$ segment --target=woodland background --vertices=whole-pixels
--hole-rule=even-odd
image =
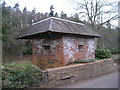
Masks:
[[[32,53],[32,49],[31,40],[17,40],[16,37],[18,35],[27,28],[33,23],[46,18],[50,17],[51,10],[49,14],[49,12],[43,13],[36,13],[35,9],[31,10],[33,11],[28,11],[26,7],[22,10],[19,9],[19,5],[17,2],[14,7],[8,6],[7,5],[4,1],[2,4],[2,42],[3,63],[4,62],[12,61],[16,60],[20,60],[26,55],[31,55]],[[109,19],[104,22],[102,22],[102,18],[99,17],[105,14],[105,13],[108,14],[113,13],[116,11],[102,12],[100,8],[100,5],[104,5],[102,6],[103,8],[106,4],[103,4],[100,3],[96,1],[96,3],[94,6],[92,2],[91,1],[90,6],[86,6],[90,3],[86,2],[83,4],[78,3],[78,7],[82,7],[83,10],[84,6],[87,12],[80,12],[75,14],[68,17],[67,14],[62,11],[60,15],[56,14],[58,13],[53,14],[54,17],[58,17],[70,20],[77,22],[83,23],[87,25],[101,35],[101,36],[98,40],[97,48],[106,48],[111,50],[113,54],[114,53],[120,53],[120,47],[118,47],[118,44],[120,40],[117,39],[119,39],[118,37],[119,27],[115,26],[114,26],[110,23],[112,19],[116,19],[117,21],[117,15],[113,16],[115,17],[110,17]],[[80,15],[81,14],[83,14],[84,13],[87,17],[89,19],[85,20],[81,20]],[[112,3],[111,4],[107,4],[108,5],[111,5]]]

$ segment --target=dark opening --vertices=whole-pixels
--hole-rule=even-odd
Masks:
[[[83,45],[78,45],[78,49],[80,52],[83,48]]]
[[[50,49],[50,45],[43,45],[43,48],[46,49]]]

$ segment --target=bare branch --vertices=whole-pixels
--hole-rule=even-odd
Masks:
[[[114,19],[118,18],[118,15],[116,15],[112,17],[106,21],[100,24],[97,29],[101,28],[99,27],[106,23],[109,22]]]
[[[78,4],[79,8],[78,10],[80,10],[79,14],[81,17],[82,19],[86,14],[86,17],[85,17],[93,27],[97,24],[98,24],[99,21],[100,25],[102,25],[106,22],[113,20],[115,17],[114,18],[110,16],[112,16],[111,13],[116,13],[116,9],[115,11],[113,8],[109,10],[105,11],[107,9],[103,9],[109,6],[112,7],[110,6],[114,7],[113,6],[116,2],[109,3],[105,0],[83,0],[83,2],[79,2]],[[109,16],[110,18],[104,19],[102,19]],[[103,21],[105,22],[102,22]]]

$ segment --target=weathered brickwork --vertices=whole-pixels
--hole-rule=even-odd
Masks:
[[[60,87],[64,85],[70,84],[83,81],[88,79],[100,76],[105,74],[110,73],[114,71],[117,71],[118,66],[116,65],[114,65],[114,60],[110,59],[104,59],[106,60],[101,60],[99,61],[86,64],[79,64],[73,65],[62,67],[50,69],[47,69],[48,73],[49,80],[48,82],[49,84],[45,87]]]
[[[96,43],[94,38],[82,38],[75,36],[71,36],[67,35],[69,36],[65,36],[50,38],[38,39],[34,39],[33,42],[33,63],[37,65],[41,68],[50,68],[63,66],[75,61],[85,60],[94,59],[95,57],[95,55]]]
[[[94,59],[95,57],[95,55],[96,43],[94,38],[82,38],[71,36],[64,36],[63,41],[63,46],[64,56],[65,64],[67,64],[71,62],[77,61],[84,60]],[[79,45],[83,45],[82,46],[81,50],[79,50]]]
[[[118,65],[115,64],[113,59],[111,58],[108,59],[105,59],[94,62],[82,64],[69,65],[69,66],[58,67],[50,69],[46,69],[46,78],[44,84],[42,85],[39,83],[37,87],[46,88],[62,87],[64,85],[70,84],[78,82],[81,82],[88,79],[100,76],[106,74],[116,71],[115,72],[118,70]]]
[[[35,64],[41,68],[41,69],[45,68],[43,69],[57,67],[65,65],[62,63],[64,62],[63,59],[64,61],[63,52],[62,38],[57,38],[59,39],[55,38],[57,39],[37,39],[33,40],[33,61],[32,59],[33,63],[34,64]]]

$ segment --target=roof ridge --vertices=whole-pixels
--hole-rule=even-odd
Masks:
[[[53,19],[49,18],[52,20],[50,20],[50,24],[48,30],[51,30],[52,31],[51,27],[52,29],[52,25]]]
[[[85,25],[83,23],[75,22],[70,20],[58,18],[56,17],[50,17],[58,20],[60,20],[73,23],[76,24]]]
[[[45,19],[43,19],[37,22],[31,24],[34,25],[44,21],[51,19],[51,17]]]
[[[85,25],[82,23],[80,23],[69,20],[65,19],[63,19],[55,17],[50,17],[45,19],[44,19],[34,23],[31,25],[34,25],[47,20],[51,19],[55,19],[64,21],[76,24]]]

